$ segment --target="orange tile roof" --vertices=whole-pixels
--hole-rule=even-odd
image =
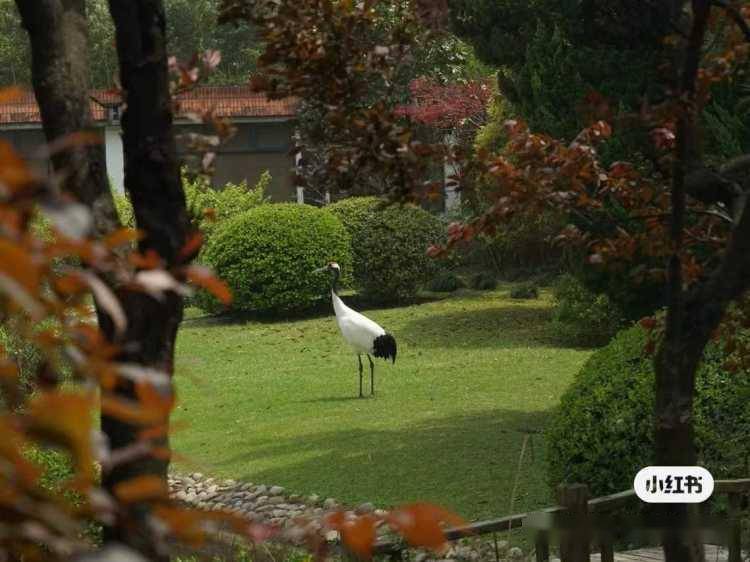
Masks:
[[[286,117],[292,117],[296,114],[297,100],[290,98],[279,100],[268,100],[264,94],[253,92],[249,86],[204,86],[176,95],[176,118],[192,113],[202,113],[213,110],[217,116],[231,118]],[[0,124],[32,124],[41,122],[40,113],[33,92],[27,91],[19,98],[10,102],[0,103]],[[91,111],[95,120],[102,121],[106,119],[106,109],[99,104],[118,104],[121,100],[120,94],[102,90],[93,90],[90,95],[100,103],[91,100]]]

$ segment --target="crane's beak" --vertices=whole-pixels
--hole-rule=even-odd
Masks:
[[[328,268],[328,266],[323,266],[325,267],[322,267],[313,271],[312,273],[314,274],[321,273],[327,270]]]

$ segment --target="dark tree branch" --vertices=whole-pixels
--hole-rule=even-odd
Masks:
[[[689,328],[685,343],[686,350],[698,349],[702,351],[720,322],[729,304],[743,296],[750,287],[750,208],[745,208],[731,237],[723,260],[718,268],[711,276],[707,282],[690,293],[686,303],[686,324]],[[700,355],[694,351],[689,353],[690,360],[697,364],[700,360]]]
[[[154,251],[168,267],[175,265],[180,250],[185,244],[189,222],[181,183],[173,129],[172,104],[168,80],[164,9],[162,0],[109,0],[110,11],[114,20],[121,81],[127,105],[122,117],[123,141],[125,160],[125,186],[133,204],[137,227],[145,234],[138,247],[144,252]],[[122,360],[173,373],[175,339],[183,311],[182,297],[170,292],[159,302],[142,293],[121,290],[119,294],[129,320],[121,355]],[[141,552],[149,561],[169,561],[168,555],[157,550],[157,531],[150,522],[151,504],[138,502],[119,514],[115,525],[105,529],[105,540],[122,542]],[[160,456],[141,458],[119,464],[103,474],[103,487],[112,492],[120,483],[139,476],[156,476],[163,480],[165,489],[169,459]],[[102,427],[113,450],[127,447],[136,443],[143,428],[103,414]],[[114,391],[115,399],[133,400],[136,396],[132,385],[122,384]],[[157,447],[168,451],[168,440],[166,435],[152,440]],[[169,425],[168,414],[157,425]],[[170,387],[161,392],[172,393]]]
[[[32,58],[32,79],[47,142],[51,143],[73,133],[91,129],[93,125],[89,106],[88,37],[84,0],[73,0],[64,2],[41,0],[15,0],[23,23],[30,39]],[[95,234],[100,235],[110,232],[120,226],[109,186],[103,146],[72,146],[52,155],[53,168],[64,177],[63,188],[75,196],[93,211]]]
[[[723,203],[730,210],[733,217],[737,221],[744,207],[744,203],[750,190],[750,155],[741,155],[723,164],[718,170],[702,165],[693,165],[685,178],[685,190],[687,194],[700,201],[707,204]]]
[[[745,154],[734,158],[722,165],[720,169],[721,174],[732,178],[743,179],[743,185],[750,184],[750,158],[750,154]]]
[[[703,210],[687,209],[686,213],[697,215],[711,216],[712,217],[717,218],[725,222],[733,223],[733,219],[726,214],[716,210]],[[672,213],[666,213],[657,213],[638,215],[633,216],[631,220],[638,220],[638,221],[650,219],[672,219]]]
[[[741,190],[737,184],[722,174],[721,172],[711,168],[703,167],[694,168],[686,175],[684,183],[685,192],[694,198],[706,204],[724,203],[727,207],[731,207],[733,200],[740,194]]]

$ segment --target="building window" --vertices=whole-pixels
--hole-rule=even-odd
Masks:
[[[108,120],[110,124],[118,124],[120,120],[121,116],[121,104],[115,105],[107,105],[106,108],[107,112]]]
[[[249,132],[249,146],[252,151],[263,152],[285,152],[289,150],[290,146],[290,131],[287,125],[279,123],[280,124],[259,124],[251,126]]]

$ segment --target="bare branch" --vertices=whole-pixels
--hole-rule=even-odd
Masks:
[[[734,158],[725,163],[718,170],[702,165],[694,166],[685,177],[685,190],[688,195],[706,204],[723,203],[737,222],[744,208],[750,187],[750,154],[746,154]]]
[[[699,167],[694,167],[686,174],[684,187],[686,193],[695,199],[707,204],[712,204],[720,202],[730,207],[732,202],[742,191],[738,184],[725,176],[720,172],[706,166]]]
[[[745,174],[746,177],[750,177],[750,154],[744,154],[730,160],[721,166],[720,170],[721,174],[734,176],[736,175]]]

